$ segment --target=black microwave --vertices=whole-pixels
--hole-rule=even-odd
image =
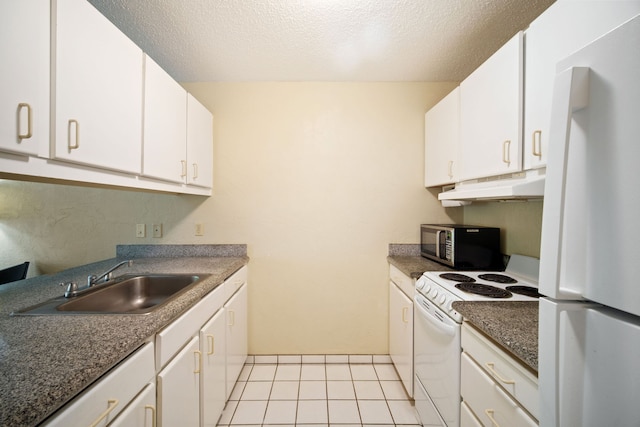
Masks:
[[[422,224],[420,246],[422,256],[444,264],[458,270],[487,270],[502,271],[504,267],[500,250],[500,228],[447,224]]]

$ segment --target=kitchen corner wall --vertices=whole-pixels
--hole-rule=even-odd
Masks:
[[[419,239],[419,224],[427,220],[448,221],[447,215],[434,196],[423,187],[424,113],[456,85],[445,83],[301,83],[205,83],[184,85],[214,114],[215,194],[205,208],[209,238],[222,242],[246,242],[251,259],[249,309],[250,352],[258,354],[341,353],[387,353],[388,267],[386,260],[389,242],[416,243]]]
[[[462,209],[443,210],[435,194],[423,189],[424,113],[454,87],[456,83],[287,83],[194,83],[185,85],[214,115],[214,195],[210,198],[21,182],[0,181],[0,243],[4,249],[0,260],[4,265],[29,260],[43,273],[114,256],[116,244],[247,243],[250,258],[249,351],[254,354],[387,353],[388,266],[386,260],[389,243],[418,243],[420,223],[461,221]],[[151,223],[163,223],[164,238],[135,239],[135,223],[146,223],[149,236]],[[204,224],[204,237],[194,237],[195,223]]]

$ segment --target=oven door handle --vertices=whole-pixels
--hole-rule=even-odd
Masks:
[[[432,325],[441,332],[446,334],[448,336],[455,336],[456,330],[455,325],[451,324],[447,324],[446,321],[439,319],[428,311],[422,306],[422,302],[423,298],[416,296],[415,299],[416,304],[416,308],[419,312],[419,317],[423,319],[427,322]]]

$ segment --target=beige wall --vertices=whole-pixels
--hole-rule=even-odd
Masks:
[[[465,224],[488,226],[501,228],[501,251],[506,254],[520,254],[539,258],[542,221],[542,213],[543,201],[537,201],[491,202],[477,203],[464,207],[463,220]]]
[[[214,197],[208,198],[5,181],[0,181],[0,234],[3,264],[30,259],[40,271],[48,272],[113,256],[116,243],[247,243],[250,259],[250,352],[259,354],[278,353],[387,353],[387,252],[389,243],[417,243],[419,223],[450,221],[449,212],[461,220],[461,209],[443,210],[434,195],[423,188],[423,139],[424,113],[456,85],[447,83],[205,83],[185,85],[214,113]],[[161,239],[135,239],[135,223],[163,222],[165,237]],[[194,237],[194,223],[204,223],[205,236]]]
[[[215,115],[215,137],[216,191],[211,204],[207,206],[207,229],[215,240],[247,242],[251,259],[250,322],[250,352],[257,353],[387,353],[387,250],[390,242],[417,242],[419,238],[418,224],[426,220],[447,220],[444,211],[422,185],[424,112],[452,88],[452,84],[344,83],[239,83],[235,84],[192,84],[187,86]]]

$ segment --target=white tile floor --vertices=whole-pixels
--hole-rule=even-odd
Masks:
[[[412,400],[407,396],[392,364],[388,363],[388,357],[358,356],[257,356],[249,358],[219,421],[218,426],[301,426],[312,425],[316,427],[333,425],[350,426],[419,426]]]

